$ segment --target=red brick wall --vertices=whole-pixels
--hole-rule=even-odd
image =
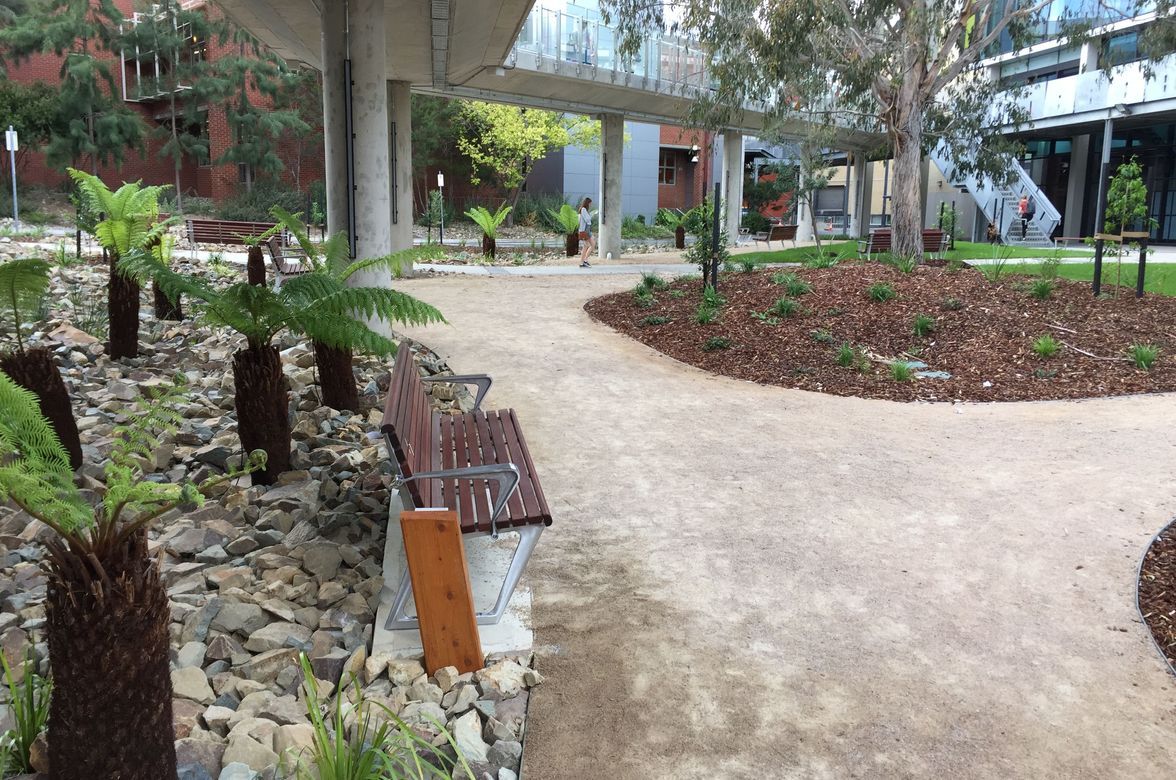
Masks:
[[[712,134],[704,130],[685,128],[669,125],[661,125],[660,133],[661,152],[673,155],[676,171],[675,184],[658,184],[658,208],[687,209],[699,204],[709,191],[709,161],[713,138]],[[694,145],[699,146],[699,162],[691,163],[692,152],[688,148]]]
[[[125,181],[141,180],[146,184],[174,185],[174,161],[158,154],[163,142],[147,137],[141,149],[127,149],[121,166],[99,166],[99,176],[112,185]],[[220,201],[238,192],[241,188],[236,164],[217,165],[197,164],[193,159],[184,163],[181,172],[181,183],[185,190]],[[45,82],[55,86],[60,80],[61,57],[50,55],[37,55],[22,63],[8,65],[8,78],[21,83]],[[68,179],[64,168],[47,166],[43,153],[31,150],[21,176],[22,181],[56,187]],[[214,160],[221,156],[232,142],[223,107],[209,107],[209,158]],[[299,185],[305,190],[313,181],[324,179],[324,159],[321,140],[303,153]],[[124,103],[143,117],[149,132],[160,124],[153,117],[167,107],[162,101],[157,103]],[[279,155],[288,168],[281,177],[287,185],[294,186],[294,177],[290,167],[296,155],[294,143],[279,143]],[[121,94],[123,83],[119,57],[109,52],[96,52],[97,57],[108,62],[115,77],[117,91]],[[233,51],[233,44],[220,44],[214,40],[209,42],[208,55],[212,61]],[[133,0],[115,0],[116,5],[127,17],[132,13]],[[270,102],[254,90],[249,97],[255,105],[264,106]],[[207,5],[208,13],[220,16],[220,11],[214,5]],[[88,160],[78,160],[79,165],[88,166]],[[321,136],[321,129],[311,131]]]

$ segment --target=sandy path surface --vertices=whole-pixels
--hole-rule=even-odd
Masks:
[[[1135,569],[1146,540],[1176,512],[1171,476],[1176,469],[1176,398],[1165,396],[1005,405],[913,405],[827,396],[736,382],[681,365],[590,321],[580,306],[591,296],[633,284],[625,277],[535,279],[438,278],[407,281],[402,288],[439,306],[453,325],[413,330],[461,371],[488,371],[497,379],[489,403],[518,410],[555,517],[529,566],[540,666],[549,680],[534,694],[524,766],[526,780],[565,778],[1095,778],[1171,776],[1176,760],[1174,688],[1133,606]]]

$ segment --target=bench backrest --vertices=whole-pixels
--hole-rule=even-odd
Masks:
[[[245,238],[255,238],[274,228],[276,223],[220,220],[186,219],[186,228],[188,240],[193,243],[209,243],[233,245],[245,245]]]
[[[942,251],[948,245],[948,237],[945,231],[938,229],[925,229],[923,232],[923,242],[925,251],[934,252]]]
[[[434,444],[433,417],[430,400],[420,379],[408,340],[402,340],[397,352],[387,393],[381,429],[403,477],[432,470],[434,466]],[[432,480],[414,480],[404,485],[416,508],[432,506]]]
[[[795,239],[797,231],[797,225],[774,225],[770,228],[769,235],[769,240],[791,240]]]
[[[890,229],[886,228],[872,230],[869,234],[866,245],[866,253],[871,254],[877,252],[881,252],[888,251],[892,244],[892,233]]]

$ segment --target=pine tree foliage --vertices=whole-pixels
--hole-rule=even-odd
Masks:
[[[199,506],[213,487],[262,466],[265,453],[252,453],[243,468],[197,485],[145,481],[141,464],[157,444],[160,433],[175,429],[181,417],[176,410],[185,390],[181,374],[172,385],[147,390],[128,416],[129,422],[114,429],[115,445],[105,465],[106,490],[96,507],[88,503],[73,482],[67,454],[46,420],[40,415],[37,398],[0,371],[0,407],[6,411],[0,418],[0,501],[10,500],[57,532],[74,553],[97,552],[108,545],[117,544],[160,515],[179,506]]]
[[[24,352],[24,341],[22,327],[31,313],[39,308],[49,288],[50,276],[50,264],[44,260],[37,258],[18,258],[0,264],[0,331],[0,336],[10,340],[16,352]]]

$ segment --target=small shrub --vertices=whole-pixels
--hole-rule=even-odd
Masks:
[[[891,300],[897,297],[897,293],[891,285],[883,282],[884,283],[876,283],[870,286],[867,290],[868,295],[873,301],[881,303]]]
[[[640,322],[640,326],[653,326],[666,324],[671,321],[668,316],[660,315],[650,315],[643,318]]]
[[[941,305],[941,309],[948,311],[956,311],[961,310],[964,306],[962,301],[953,297],[947,297]]]
[[[722,263],[722,272],[727,273],[734,273],[737,267],[734,261],[727,260]]]
[[[740,270],[745,273],[749,273],[755,271],[758,264],[751,260],[740,260],[739,263]]]
[[[668,292],[669,297],[677,299],[683,298],[685,295],[685,291],[680,289],[673,289]]]
[[[1033,344],[1033,351],[1042,358],[1050,358],[1060,350],[1061,345],[1057,339],[1051,334],[1046,333],[1037,338]]]
[[[800,305],[796,301],[786,297],[782,297],[772,304],[768,311],[772,314],[786,318],[792,316],[800,311]]]
[[[779,324],[779,319],[766,312],[752,312],[751,315],[753,318],[772,326]]]
[[[834,343],[834,338],[832,333],[826,329],[819,329],[810,332],[810,336],[813,342],[830,344]]]
[[[1158,357],[1160,351],[1158,346],[1151,344],[1133,344],[1128,351],[1136,367],[1143,370],[1150,370]]]
[[[807,255],[802,260],[802,265],[807,268],[818,269],[830,268],[836,266],[839,262],[839,258],[833,255]]]
[[[914,319],[912,328],[915,336],[921,338],[927,336],[935,327],[935,321],[932,317],[918,313]]]
[[[839,366],[846,367],[850,367],[854,365],[857,360],[857,352],[849,342],[843,342],[836,352],[836,361]]]
[[[1050,298],[1055,288],[1055,284],[1051,279],[1041,278],[1033,281],[1030,286],[1029,295],[1038,300],[1045,300]]]
[[[728,348],[732,345],[730,339],[719,336],[714,336],[707,339],[702,346],[703,351],[710,352]]]
[[[708,285],[704,288],[702,299],[703,305],[716,310],[726,303],[725,299],[720,296],[712,286]]]
[[[667,282],[655,273],[649,272],[643,272],[637,288],[649,291],[659,291],[664,290],[669,286]]]
[[[51,685],[50,681],[36,674],[36,664],[31,656],[26,656],[22,667],[23,675],[18,683],[6,657],[0,654],[8,696],[7,706],[13,726],[0,735],[0,764],[6,777],[12,772],[17,774],[31,772],[30,753],[33,744],[46,727],[48,721]]]
[[[634,292],[634,297],[636,304],[639,308],[649,308],[656,304],[656,298],[648,291],[639,287],[637,291]]]
[[[1058,275],[1058,269],[1060,265],[1060,260],[1057,256],[1044,259],[1041,264],[1040,275],[1041,279],[1048,280],[1055,280]]]
[[[810,293],[813,290],[811,284],[804,280],[794,276],[793,278],[786,282],[785,287],[788,295],[793,296],[798,296]]]
[[[913,375],[913,370],[909,364],[900,361],[891,364],[890,370],[891,376],[896,382],[905,382],[911,379]]]
[[[705,305],[705,303],[701,303],[698,307],[695,313],[694,318],[695,323],[702,325],[713,323],[717,318],[718,314],[716,310]]]
[[[912,273],[918,264],[914,257],[903,257],[895,255],[886,255],[883,261],[891,265],[901,272],[907,274]]]

